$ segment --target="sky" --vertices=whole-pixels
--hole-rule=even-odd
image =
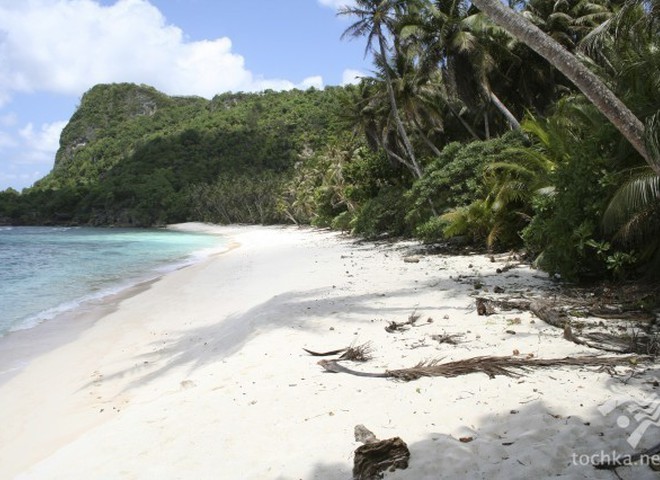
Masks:
[[[284,90],[355,83],[356,77],[370,73],[369,60],[364,58],[364,40],[340,40],[341,34],[355,19],[336,15],[337,9],[353,0],[0,0],[0,191],[10,187],[20,191],[44,176],[52,169],[61,131],[77,107],[84,92],[98,83],[130,82],[150,85],[169,95],[195,95],[207,98],[228,91]]]

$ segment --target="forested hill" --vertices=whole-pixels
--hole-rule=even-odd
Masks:
[[[224,204],[226,218],[213,218],[218,221],[274,222],[280,219],[274,193],[288,177],[292,167],[304,152],[313,152],[339,133],[341,123],[338,116],[344,91],[341,87],[302,91],[223,94],[209,100],[197,97],[170,97],[148,86],[123,83],[96,86],[85,93],[76,111],[63,131],[53,171],[21,195],[3,192],[0,201],[0,216],[12,223],[45,224],[55,223],[144,226],[187,220],[199,209],[199,191],[224,182],[224,198],[215,200]],[[259,197],[258,211],[248,212],[255,203],[254,195]]]

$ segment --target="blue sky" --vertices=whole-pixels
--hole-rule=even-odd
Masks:
[[[317,88],[354,82],[356,76],[370,71],[369,61],[364,58],[364,40],[339,40],[351,19],[336,16],[337,8],[352,0],[0,0],[0,191],[10,187],[20,190],[32,184],[51,170],[62,129],[75,110],[83,93],[95,84],[117,82],[145,83],[171,95],[197,95],[209,98],[224,91],[257,91],[265,89]]]

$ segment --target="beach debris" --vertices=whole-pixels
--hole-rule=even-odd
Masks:
[[[496,313],[496,309],[508,311],[510,310],[529,311],[531,302],[530,300],[510,301],[512,300],[498,300],[481,297],[477,297],[475,301],[478,315],[483,316],[487,316]]]
[[[345,360],[359,362],[366,362],[372,358],[372,353],[373,349],[370,342],[367,342],[356,346],[352,345],[346,349],[346,350],[339,358],[339,360]]]
[[[321,357],[326,356],[332,356],[341,354],[338,360],[344,360],[362,362],[369,361],[372,357],[372,350],[371,342],[366,342],[360,345],[352,345],[348,347],[324,352],[317,352],[304,348],[303,350],[313,356],[317,356]]]
[[[618,332],[614,334],[602,331],[586,333],[576,331],[577,324],[566,309],[557,306],[559,302],[550,302],[546,300],[531,300],[527,299],[513,300],[496,300],[478,296],[475,301],[478,315],[489,316],[500,310],[516,310],[529,312],[550,326],[562,329],[564,338],[576,344],[581,345],[611,353],[653,355],[660,354],[660,335],[645,327],[648,323],[649,315],[639,311],[630,312],[612,307],[586,308],[582,306],[571,313],[580,317],[590,316],[599,318],[641,322],[637,329],[633,329],[620,326]],[[607,327],[601,320],[597,327],[602,329]],[[617,316],[611,313],[617,311]]]
[[[316,363],[323,367],[326,371],[334,373],[346,373],[358,376],[380,378],[390,378],[389,372],[376,373],[368,372],[363,372],[350,369],[341,365],[335,360],[321,360]]]
[[[392,333],[400,331],[404,331],[412,327],[418,327],[426,325],[433,323],[433,319],[429,317],[425,323],[421,325],[417,325],[416,322],[421,318],[421,314],[416,313],[414,310],[409,316],[407,321],[401,322],[390,321],[385,329],[388,333]]]
[[[333,373],[345,373],[357,376],[380,378],[390,378],[402,381],[412,381],[424,377],[455,377],[472,373],[484,373],[493,378],[498,375],[513,377],[519,377],[525,372],[535,368],[544,368],[560,366],[596,366],[600,367],[627,366],[634,366],[643,361],[648,360],[649,357],[630,356],[601,356],[594,355],[549,359],[528,357],[524,358],[513,356],[483,356],[445,363],[441,363],[441,359],[423,361],[411,368],[388,370],[384,372],[365,372],[349,369],[333,360],[322,360],[317,363],[326,370]]]
[[[420,257],[418,256],[406,256],[408,257],[404,257],[403,260],[406,263],[419,263],[420,261]]]
[[[405,442],[399,436],[384,440],[380,440],[368,429],[363,425],[356,425],[354,430],[355,440],[363,444],[355,450],[354,457],[353,480],[378,480],[383,478],[383,472],[388,471],[392,472],[398,469],[407,469],[410,457],[410,452]]]
[[[496,273],[500,274],[503,273],[504,273],[518,266],[520,266],[520,264],[507,264],[504,266],[496,269]]]
[[[456,345],[460,342],[460,338],[464,337],[464,334],[450,334],[444,333],[442,334],[435,334],[430,336],[431,339],[436,341],[441,344],[445,344]]]
[[[310,350],[306,348],[303,348],[304,351],[313,356],[320,356],[318,357],[327,356],[331,356],[339,354],[346,351],[348,349],[346,348],[337,349],[325,352],[317,352]]]

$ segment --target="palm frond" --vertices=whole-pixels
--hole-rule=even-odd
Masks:
[[[604,214],[603,221],[606,232],[612,232],[620,228],[621,224],[625,222],[626,218],[637,212],[643,211],[654,206],[660,202],[660,177],[648,168],[641,168],[636,171],[617,191],[612,198]]]
[[[615,356],[608,357],[600,356],[589,356],[567,357],[554,359],[511,357],[481,356],[452,362],[444,363],[437,359],[420,362],[415,367],[386,371],[389,377],[404,381],[412,381],[424,377],[454,377],[474,373],[484,373],[492,378],[498,375],[513,377],[519,377],[523,373],[535,368],[544,368],[566,366],[630,366],[636,364],[644,358]]]
[[[650,161],[653,164],[655,173],[660,173],[660,111],[646,119],[645,124],[645,142],[648,153],[649,153]]]

